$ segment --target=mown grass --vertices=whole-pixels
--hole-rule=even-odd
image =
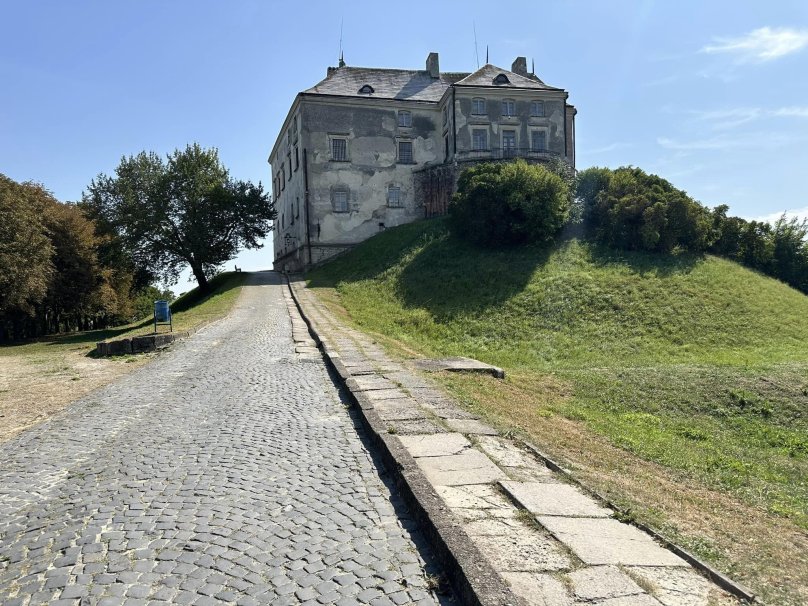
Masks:
[[[554,417],[578,424],[635,458],[653,463],[700,488],[721,491],[805,531],[808,527],[808,337],[808,297],[783,284],[720,258],[619,252],[570,238],[553,246],[490,251],[477,249],[450,236],[442,219],[391,229],[310,275],[310,285],[334,304],[334,292],[356,326],[381,337],[395,349],[426,355],[466,355],[503,367],[512,377],[504,384],[486,382],[484,389],[477,378],[448,377],[443,380],[461,399],[502,425],[516,427],[538,443],[550,443],[544,418]],[[788,604],[788,595],[760,580],[765,593]],[[575,445],[561,445],[560,456],[576,460]],[[752,562],[740,571],[753,579],[759,570]],[[650,512],[656,505],[634,501],[635,506]],[[714,560],[721,560],[706,546],[701,553]],[[665,516],[650,516],[663,525]]]

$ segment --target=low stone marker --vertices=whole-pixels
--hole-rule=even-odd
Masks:
[[[182,332],[152,334],[114,340],[98,342],[96,345],[96,351],[98,355],[107,356],[143,353],[155,351],[166,347],[175,341],[190,335],[189,331]]]
[[[414,360],[414,364],[417,368],[430,372],[446,371],[453,372],[474,372],[490,374],[496,378],[501,379],[505,379],[505,373],[503,369],[492,365],[486,364],[477,360],[465,357],[451,357],[447,358]]]

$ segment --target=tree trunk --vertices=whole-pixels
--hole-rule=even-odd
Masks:
[[[202,292],[209,292],[209,284],[207,279],[201,266],[196,264],[191,264],[191,268],[194,275],[198,283],[199,287]]]

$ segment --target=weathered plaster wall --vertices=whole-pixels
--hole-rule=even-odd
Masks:
[[[308,163],[312,244],[353,244],[363,241],[385,228],[412,221],[423,216],[423,207],[415,194],[412,175],[413,169],[442,161],[442,150],[438,142],[437,122],[439,115],[435,107],[416,103],[363,100],[347,100],[339,105],[331,98],[326,104],[316,99],[306,99],[301,106],[302,139],[308,151]],[[347,138],[348,162],[334,161],[331,157],[331,136]],[[347,188],[349,195],[349,212],[333,212],[332,195],[336,188]],[[397,142],[402,139],[412,141],[414,163],[400,163],[397,159]],[[390,185],[400,187],[402,208],[388,207],[387,192]],[[412,127],[398,127],[398,109],[412,112]]]
[[[492,90],[457,89],[455,104],[457,148],[459,152],[472,151],[472,129],[487,129],[489,150],[502,148],[501,131],[505,129],[516,131],[517,148],[530,149],[530,129],[547,129],[547,150],[564,156],[566,152],[564,117],[565,98],[563,93],[554,93],[504,88]],[[486,115],[472,115],[472,101],[474,97],[484,98],[486,102]],[[512,117],[502,116],[501,104],[503,99],[514,99],[516,116]],[[544,101],[545,117],[530,117],[530,105],[533,100]]]

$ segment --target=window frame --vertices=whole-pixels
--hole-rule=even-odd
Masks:
[[[409,139],[400,139],[396,141],[397,157],[397,163],[402,164],[415,164],[414,155],[414,148],[413,141]],[[402,155],[402,145],[409,145],[409,159],[404,159]]]
[[[479,152],[484,151],[488,151],[488,128],[472,128],[472,151]],[[476,138],[478,134],[482,134],[482,146],[478,148]]]
[[[530,106],[530,117],[537,118],[541,118],[546,117],[545,110],[545,102],[542,100],[532,100]],[[534,108],[540,108],[540,112],[534,112]]]
[[[403,208],[404,206],[401,190],[401,186],[390,184],[387,189],[387,206],[390,208]],[[392,198],[391,194],[395,191],[396,193],[396,202],[394,205],[392,202]]]
[[[512,118],[516,116],[516,103],[514,99],[506,98],[501,100],[501,107],[502,117]],[[512,109],[512,114],[507,112]]]
[[[350,192],[348,188],[343,186],[344,187],[336,187],[331,190],[331,202],[333,213],[350,213]],[[337,196],[344,197],[344,209],[337,206]]]
[[[412,112],[408,110],[398,110],[397,117],[398,123],[398,127],[403,128],[408,128],[412,127]]]
[[[548,151],[548,134],[547,129],[531,129],[530,134],[530,151],[534,153],[539,153]],[[535,144],[535,139],[537,135],[542,135],[543,137],[544,146],[541,148],[536,148]]]
[[[472,100],[471,115],[476,116],[483,116],[487,115],[487,102],[485,98],[481,97],[473,97]],[[479,103],[481,103],[482,109],[481,111],[476,110],[479,108],[474,107]]]
[[[502,129],[501,134],[501,149],[503,158],[508,157],[508,158],[515,157],[517,152],[518,146],[518,131],[515,129]],[[506,133],[513,133],[513,147],[506,147],[505,143],[506,137]]]
[[[333,135],[329,137],[330,160],[334,162],[349,162],[348,145],[348,137],[346,136]],[[341,142],[343,143],[343,152],[344,156],[339,159],[335,153],[336,143]]]

